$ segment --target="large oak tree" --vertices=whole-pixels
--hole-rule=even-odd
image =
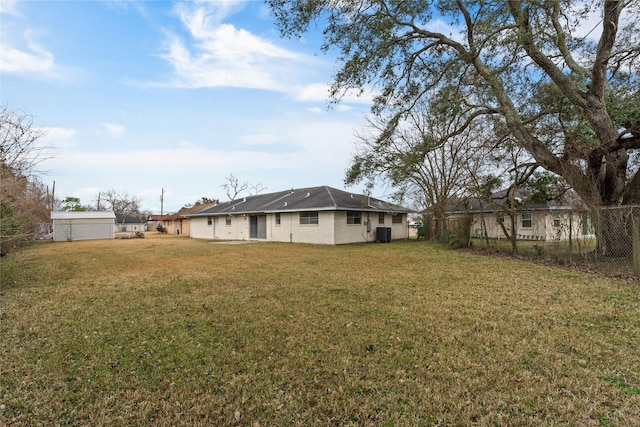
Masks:
[[[323,29],[325,50],[338,49],[338,69],[334,77],[331,95],[337,102],[347,90],[377,88],[373,113],[389,111],[404,115],[422,98],[445,88],[450,92],[449,101],[464,112],[470,124],[475,118],[488,115],[544,168],[563,177],[590,206],[640,204],[640,176],[638,169],[640,122],[640,2],[627,0],[586,3],[572,0],[511,0],[507,1],[423,0],[267,0],[284,36],[300,36],[316,25]],[[596,11],[601,22],[589,20]],[[590,38],[598,32],[597,41]]]

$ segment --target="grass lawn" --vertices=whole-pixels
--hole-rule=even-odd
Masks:
[[[530,425],[640,426],[640,285],[636,282],[605,278],[508,259],[478,256],[416,241],[331,247],[273,243],[223,244],[167,236],[143,239],[41,244],[1,260],[1,323],[0,425],[90,425],[317,426]]]

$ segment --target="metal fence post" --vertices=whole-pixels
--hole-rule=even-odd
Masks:
[[[632,251],[634,274],[638,277],[640,277],[640,215],[633,215],[632,226]]]
[[[569,265],[573,267],[573,216],[573,212],[571,211],[569,215]]]

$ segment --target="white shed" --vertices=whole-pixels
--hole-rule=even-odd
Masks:
[[[98,239],[115,239],[115,216],[114,212],[95,211],[93,212],[52,212],[51,215],[53,226],[53,241],[59,241],[91,240]]]

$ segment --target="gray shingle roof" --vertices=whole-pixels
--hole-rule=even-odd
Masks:
[[[445,211],[451,214],[468,212],[472,213],[481,211],[486,212],[499,212],[504,210],[504,206],[507,202],[507,196],[505,191],[495,192],[493,196],[494,201],[490,202],[476,198],[468,198],[466,207],[461,204],[448,206]],[[583,210],[588,208],[574,190],[570,189],[558,199],[540,203],[527,202],[519,209],[528,211],[547,210]],[[526,201],[531,194],[520,191],[515,194],[517,199]]]
[[[287,190],[273,193],[255,195],[226,202],[185,216],[206,216],[245,213],[268,213],[306,211],[337,210],[407,213],[412,210],[382,200],[325,186],[313,187]]]

